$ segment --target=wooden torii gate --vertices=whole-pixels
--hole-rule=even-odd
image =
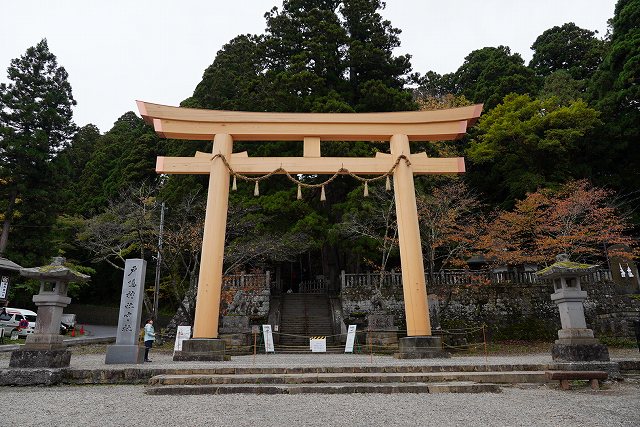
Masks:
[[[198,153],[193,157],[157,157],[156,172],[162,174],[210,174],[196,305],[193,338],[217,338],[230,177],[230,170],[245,175],[270,173],[276,170],[293,174],[334,174],[343,168],[354,174],[385,174],[397,163],[393,174],[407,331],[409,337],[431,336],[431,332],[413,176],[419,174],[463,173],[465,169],[464,158],[429,158],[425,153],[411,154],[409,141],[434,141],[455,139],[465,135],[468,126],[475,122],[482,112],[482,105],[431,111],[350,114],[278,113],[244,112],[190,109],[166,106],[138,101],[138,110],[147,123],[152,124],[159,135],[166,138],[194,140],[213,140],[213,153]],[[391,154],[378,153],[374,158],[337,158],[321,157],[320,144],[324,141],[389,141]],[[248,157],[246,152],[232,153],[233,141],[282,141],[286,140],[303,141],[303,157]],[[397,161],[400,157],[406,161]]]

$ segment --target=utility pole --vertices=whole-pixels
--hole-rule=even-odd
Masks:
[[[153,314],[154,322],[157,322],[158,316],[159,293],[159,289],[161,269],[161,263],[163,239],[164,216],[165,210],[165,202],[162,202],[161,207],[161,212],[157,254],[156,261],[155,283],[153,305]]]

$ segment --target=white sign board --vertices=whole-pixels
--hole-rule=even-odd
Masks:
[[[326,337],[321,337],[323,338],[314,338],[310,339],[310,347],[312,352],[326,352]]]
[[[275,352],[274,347],[272,332],[271,325],[262,325],[264,338],[265,346],[265,352]]]
[[[174,348],[174,354],[175,352],[176,351],[182,351],[182,343],[184,340],[188,340],[191,336],[191,326],[178,326],[177,329],[176,338]]]
[[[7,276],[4,276],[0,277],[0,299],[7,299],[7,295],[9,283],[9,277]]]
[[[345,347],[345,353],[353,353],[353,350],[356,332],[356,326],[358,325],[349,325],[348,329],[346,342]]]

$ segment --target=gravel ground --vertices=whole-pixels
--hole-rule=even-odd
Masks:
[[[611,385],[598,391],[582,388],[566,391],[540,386],[525,388],[505,388],[502,394],[405,394],[385,395],[381,394],[351,395],[256,395],[154,396],[144,395],[144,386],[100,386],[0,388],[0,398],[5,409],[3,420],[5,425],[20,422],[27,425],[104,426],[166,426],[170,425],[191,426],[211,425],[216,426],[328,426],[339,425],[362,426],[571,426],[640,426],[640,383],[625,382]]]
[[[629,379],[619,383],[608,383],[596,392],[583,385],[568,391],[558,390],[557,386],[531,385],[503,388],[502,394],[412,394],[292,395],[152,396],[144,394],[144,386],[67,386],[45,387],[0,387],[0,398],[5,408],[3,422],[74,426],[100,425],[105,426],[162,426],[169,425],[196,426],[208,424],[215,426],[325,426],[340,425],[363,426],[559,426],[640,426],[640,379]],[[256,355],[255,366],[335,366],[406,365],[552,363],[549,353],[512,356],[489,356],[487,360],[482,356],[456,356],[449,359],[399,360],[387,356],[330,354],[274,355]],[[233,357],[231,362],[172,362],[171,353],[154,349],[152,355],[154,362],[142,365],[104,365],[104,346],[92,346],[72,355],[71,368],[122,368],[134,366],[148,368],[234,366],[254,366],[254,356]],[[640,359],[639,351],[611,349],[612,360]],[[0,353],[0,368],[8,368],[10,353]]]

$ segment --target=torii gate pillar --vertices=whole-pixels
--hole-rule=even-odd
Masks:
[[[198,289],[196,300],[196,310],[194,323],[193,338],[218,338],[219,314],[223,272],[224,246],[227,218],[230,174],[221,157],[216,157],[211,163],[202,247]],[[231,136],[227,134],[215,134],[212,155],[219,154],[227,158],[231,157],[233,141]]]
[[[397,358],[415,358],[450,357],[447,352],[442,351],[441,337],[432,337],[426,286],[419,226],[415,194],[414,175],[410,164],[400,162],[394,173],[394,189],[400,253],[407,333],[408,336],[399,340],[399,352],[393,355]],[[409,136],[397,134],[390,138],[390,149],[392,156],[410,156]]]
[[[221,157],[214,157],[218,154],[229,159],[232,152],[233,140],[230,134],[216,134],[214,138],[210,171],[201,256],[195,318],[192,339],[183,341],[181,351],[174,352],[174,361],[222,361],[230,359],[225,354],[225,344],[218,336],[219,313],[223,274],[224,244],[225,239],[228,205],[230,174]]]
[[[415,193],[413,172],[411,166],[401,161],[394,172],[394,188],[402,277],[407,329],[407,336],[427,336],[431,334],[423,261]],[[393,135],[390,141],[390,151],[393,156],[410,155],[409,141],[407,135]]]

